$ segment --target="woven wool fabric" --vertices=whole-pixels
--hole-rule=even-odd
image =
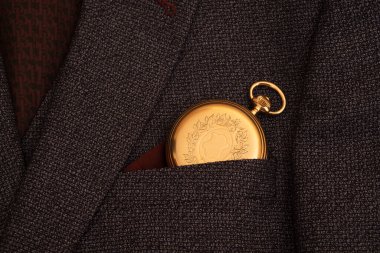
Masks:
[[[379,252],[379,133],[380,81],[379,56],[379,3],[375,1],[266,1],[218,1],[176,0],[176,15],[170,18],[156,1],[104,1],[84,0],[69,54],[52,89],[38,111],[21,143],[14,141],[15,128],[2,67],[0,73],[1,125],[5,130],[0,132],[1,190],[1,209],[5,215],[2,221],[0,252],[287,252]],[[284,113],[275,117],[259,115],[267,139],[269,155],[267,160],[244,160],[121,173],[121,169],[162,141],[178,116],[191,105],[205,99],[228,99],[249,107],[248,89],[251,83],[259,80],[273,81],[282,88],[288,99],[288,105]],[[26,158],[23,166],[22,155]]]
[[[63,58],[67,51],[77,17],[81,1],[75,0],[64,1],[60,0],[49,1],[33,0],[4,0],[0,2],[0,50],[3,55],[6,68],[8,82],[11,88],[12,100],[16,111],[17,123],[20,135],[24,134],[42,101],[43,98],[51,86]]]

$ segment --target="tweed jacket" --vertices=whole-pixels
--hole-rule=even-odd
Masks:
[[[380,3],[376,0],[285,0],[281,1],[261,0],[172,0],[176,10],[168,13],[162,1],[84,0],[69,52],[52,87],[22,140],[18,138],[13,110],[3,65],[0,61],[0,252],[233,252],[379,252],[379,143],[380,71],[379,56]],[[252,83],[261,80],[271,81],[279,85],[287,96],[288,105],[284,113],[276,117],[259,115],[268,143],[268,159],[231,161],[129,172],[120,172],[124,167],[165,139],[172,125],[180,114],[195,103],[209,99],[228,99],[249,108],[250,102],[247,91]]]

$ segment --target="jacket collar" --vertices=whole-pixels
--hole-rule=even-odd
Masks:
[[[67,251],[72,249],[91,221],[93,216],[124,164],[151,111],[160,92],[169,79],[184,43],[195,9],[197,0],[176,0],[176,15],[172,17],[166,16],[157,2],[148,0],[132,2],[84,0],[78,24],[71,45],[70,51],[49,95],[50,97],[42,125],[39,130],[40,136],[16,198],[8,225],[2,237],[0,249],[13,249],[20,241],[43,252],[53,248],[57,251]],[[20,146],[12,142],[16,149],[10,154],[20,159]],[[9,98],[3,102],[6,91],[0,90],[0,101],[9,107]],[[9,124],[5,128],[14,137],[15,123]],[[2,126],[13,116],[9,111],[6,115],[8,120],[2,120]],[[2,159],[8,155],[4,152]]]

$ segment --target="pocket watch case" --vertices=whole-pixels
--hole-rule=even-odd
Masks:
[[[269,114],[279,114],[284,110],[286,103],[285,96],[277,86],[272,83],[261,81],[252,85],[250,91],[250,96],[256,107],[251,111],[244,107],[234,102],[226,100],[209,100],[198,103],[187,110],[181,115],[172,128],[166,146],[166,158],[169,166],[179,166],[222,161],[248,159],[267,159],[267,147],[264,132],[258,119],[256,113],[260,111]],[[255,87],[262,85],[275,89],[279,94],[282,100],[282,106],[278,111],[274,112],[270,111],[270,105],[269,98],[264,96],[259,96],[255,97],[253,93]]]

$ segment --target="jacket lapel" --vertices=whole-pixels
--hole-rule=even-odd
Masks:
[[[9,205],[14,197],[14,194],[18,186],[24,167],[24,165],[21,148],[16,126],[15,113],[12,104],[9,88],[6,79],[5,71],[2,59],[0,54],[0,235],[4,227],[5,221],[9,213]]]
[[[13,207],[12,214],[0,244],[0,251],[18,249],[23,246],[44,252],[51,250],[58,252],[71,250],[89,224],[95,212],[126,161],[127,157],[151,111],[161,90],[170,77],[189,28],[197,0],[183,0],[177,1],[175,16],[169,17],[155,0],[135,1],[106,1],[84,0],[79,21],[69,53],[51,92],[51,96],[39,139]]]

